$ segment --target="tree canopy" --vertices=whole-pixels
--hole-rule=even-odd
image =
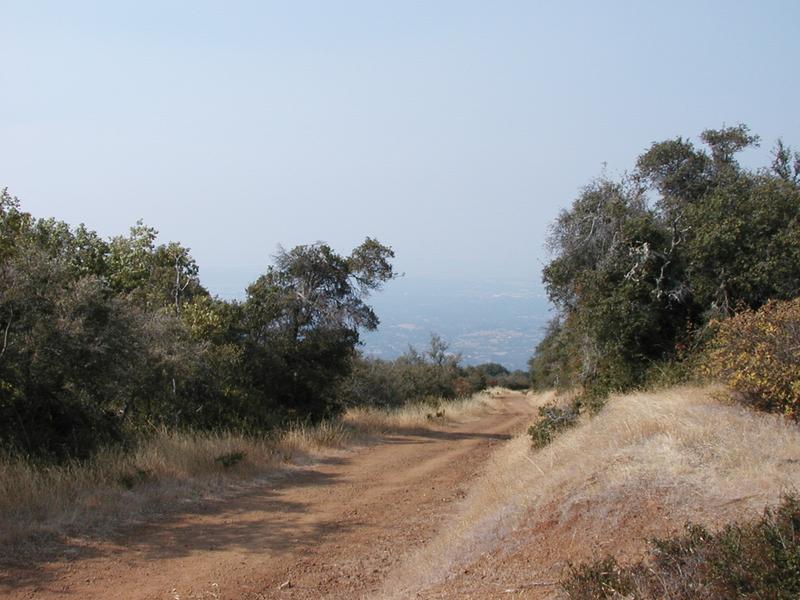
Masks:
[[[158,427],[264,430],[289,420],[315,420],[335,413],[343,404],[336,390],[352,368],[360,331],[377,328],[378,318],[366,300],[394,276],[392,249],[369,237],[348,256],[339,255],[323,242],[279,251],[272,266],[248,288],[244,302],[228,302],[212,297],[199,281],[199,268],[188,249],[177,242],[157,243],[158,231],[138,221],[127,235],[105,240],[83,225],[73,227],[52,219],[37,219],[21,210],[20,201],[4,190],[0,195],[0,447],[49,458],[86,457],[101,445],[123,442],[135,433]]]
[[[654,365],[680,359],[686,348],[697,345],[710,318],[729,316],[742,308],[757,308],[771,299],[790,299],[800,294],[800,156],[779,142],[771,166],[754,171],[743,168],[736,159],[739,152],[760,142],[745,125],[701,132],[702,148],[681,137],[654,143],[637,159],[635,170],[616,181],[603,177],[589,184],[554,224],[548,241],[553,257],[542,272],[548,295],[560,312],[530,362],[535,383],[583,384],[588,390],[624,389],[644,382]]]

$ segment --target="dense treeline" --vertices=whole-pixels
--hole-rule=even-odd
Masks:
[[[745,309],[757,309],[772,299],[787,300],[800,295],[800,156],[778,142],[770,167],[750,171],[737,163],[737,153],[760,142],[744,125],[702,132],[703,148],[681,138],[655,143],[639,157],[634,171],[616,181],[604,177],[587,186],[569,209],[563,212],[553,227],[548,242],[554,256],[542,274],[550,298],[559,311],[530,362],[533,385],[540,387],[581,385],[587,398],[599,397],[611,390],[624,390],[659,379],[680,377],[697,349],[708,336],[709,324]]]
[[[369,237],[348,256],[340,256],[323,242],[279,252],[274,265],[248,288],[244,302],[228,302],[212,297],[198,280],[198,268],[188,249],[176,243],[156,244],[157,231],[139,222],[127,235],[105,240],[82,225],[75,228],[51,219],[37,219],[22,210],[18,200],[4,190],[0,196],[0,444],[5,450],[46,458],[85,457],[102,445],[126,441],[132,434],[162,425],[173,428],[263,430],[288,421],[317,420],[336,414],[343,407],[338,384],[351,372],[361,329],[374,330],[379,320],[364,300],[394,276],[392,250]]]

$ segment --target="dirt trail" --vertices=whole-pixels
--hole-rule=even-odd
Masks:
[[[529,422],[533,411],[524,394],[512,394],[498,398],[494,409],[484,415],[456,425],[406,431],[385,437],[380,444],[328,457],[310,466],[299,468],[273,482],[233,498],[205,502],[191,511],[159,522],[133,527],[110,540],[89,543],[79,556],[8,576],[0,586],[0,596],[13,599],[94,598],[178,600],[221,599],[377,598],[385,579],[403,558],[433,537],[446,523],[491,450]]]

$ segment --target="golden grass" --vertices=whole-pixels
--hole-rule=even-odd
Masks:
[[[44,466],[17,459],[0,460],[0,556],[7,557],[28,543],[30,550],[42,541],[42,536],[95,533],[115,524],[137,520],[145,515],[153,515],[219,489],[224,485],[254,477],[274,469],[280,462],[280,444],[229,434],[190,434],[161,431],[130,452],[106,449],[89,462]],[[239,464],[227,468],[217,459],[238,452],[244,454]]]
[[[402,595],[439,580],[454,568],[497,546],[524,521],[544,514],[562,524],[578,514],[582,523],[602,523],[607,530],[624,527],[620,521],[627,508],[653,501],[669,512],[677,526],[688,520],[715,526],[728,521],[757,516],[765,505],[775,504],[783,491],[800,489],[800,427],[778,415],[758,413],[726,401],[724,389],[715,387],[681,387],[653,392],[613,396],[598,415],[559,435],[550,445],[534,451],[527,435],[520,435],[501,447],[489,460],[454,520],[442,529],[443,533],[410,560],[386,588],[402,590]],[[540,403],[550,400],[542,395]]]
[[[755,412],[723,400],[725,394],[722,388],[679,387],[670,390],[613,397],[601,414],[555,440],[549,447],[531,455],[526,472],[535,478],[536,486],[525,493],[528,502],[541,503],[567,491],[564,509],[583,499],[612,500],[632,486],[672,495],[671,499],[683,505],[694,514],[741,502],[741,509],[758,514],[766,503],[775,502],[782,491],[800,486],[800,428],[780,416]]]
[[[400,428],[423,427],[438,422],[456,421],[483,414],[495,407],[495,398],[510,392],[504,388],[494,387],[465,399],[459,399],[443,401],[437,406],[425,404],[411,404],[395,409],[386,409],[367,407],[352,408],[343,416],[343,422],[359,431],[366,433],[378,434]]]
[[[133,451],[105,450],[87,462],[43,467],[24,460],[0,457],[0,560],[40,551],[48,538],[108,532],[122,524],[147,518],[178,508],[207,495],[231,492],[282,472],[289,465],[312,461],[327,452],[348,447],[399,428],[427,426],[455,418],[464,418],[490,409],[497,389],[466,400],[441,402],[444,417],[435,417],[436,410],[429,407],[411,406],[396,410],[376,409],[352,409],[339,420],[324,422],[314,426],[298,426],[271,437],[247,437],[233,433],[180,433],[163,430],[143,442]],[[228,467],[224,463],[225,457],[233,458]]]

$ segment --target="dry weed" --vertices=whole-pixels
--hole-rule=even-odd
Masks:
[[[439,422],[457,421],[483,414],[495,406],[497,396],[508,393],[501,388],[491,388],[491,389],[474,395],[470,398],[442,401],[438,405],[420,404],[411,404],[395,409],[389,409],[366,407],[355,408],[348,410],[343,419],[344,423],[365,434],[378,434],[402,428],[424,427],[432,423]]]

